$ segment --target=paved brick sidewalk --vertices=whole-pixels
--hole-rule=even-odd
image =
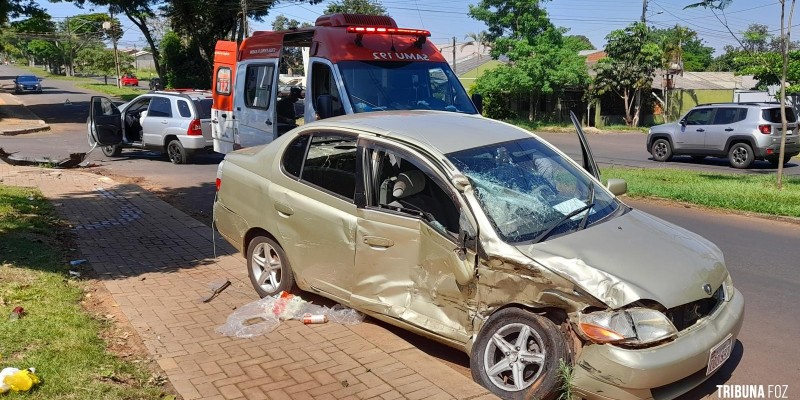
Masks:
[[[247,277],[244,259],[219,239],[216,246],[218,259],[213,257],[212,230],[137,186],[117,183],[108,178],[80,171],[12,167],[0,162],[0,181],[6,185],[39,187],[57,207],[58,212],[71,223],[82,254],[99,274],[114,298],[183,399],[259,399],[310,398],[317,399],[364,398],[455,399],[493,398],[486,390],[380,326],[367,322],[350,327],[332,323],[306,326],[297,321],[286,321],[270,334],[250,339],[221,337],[215,330],[235,308],[257,299]],[[229,279],[233,285],[208,304],[199,300],[210,293],[209,284]]]

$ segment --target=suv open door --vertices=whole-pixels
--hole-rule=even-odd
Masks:
[[[88,128],[88,137],[89,145],[108,146],[119,145],[123,140],[123,134],[121,112],[113,103],[109,98],[98,96],[92,96],[90,102],[90,108]]]

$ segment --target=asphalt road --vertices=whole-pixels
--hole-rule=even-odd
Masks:
[[[800,329],[797,311],[800,299],[800,224],[739,215],[671,204],[637,201],[625,198],[626,203],[703,235],[717,244],[723,251],[735,284],[746,298],[746,318],[738,343],[730,360],[703,386],[687,395],[683,399],[697,399],[714,393],[717,384],[789,384],[788,398],[800,398],[800,384],[794,382],[800,374],[800,349],[794,340]],[[199,156],[196,164],[174,166],[157,153],[126,150],[120,158],[107,158],[96,149],[87,159],[100,165],[94,171],[139,183],[186,212],[208,223],[214,192],[214,180],[217,164],[223,157],[215,154]],[[0,137],[0,147],[32,156],[48,155],[56,158],[77,151],[88,151],[85,123],[90,95],[68,81],[44,80],[44,94],[24,95],[18,97],[53,127],[53,131],[10,137]],[[644,135],[632,133],[590,135],[589,140],[600,163],[641,167],[674,167],[723,172],[760,173],[774,171],[765,163],[759,163],[754,170],[740,171],[729,168],[724,160],[697,163],[686,160],[663,164],[650,161],[644,149]],[[405,333],[407,339],[444,360],[463,373],[468,374],[468,361],[464,355],[413,335]],[[569,153],[576,153],[577,143],[570,134],[541,134]],[[8,67],[0,66],[0,84],[6,84],[17,74]],[[795,158],[786,172],[800,176],[800,165]],[[669,257],[669,254],[653,254],[653,257]]]

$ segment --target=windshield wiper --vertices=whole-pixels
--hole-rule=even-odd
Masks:
[[[591,209],[594,205],[595,187],[594,182],[592,182],[590,187],[590,191],[587,203],[588,208],[578,227],[578,230],[582,230],[585,229],[586,224],[591,211]]]
[[[535,243],[541,242],[545,239],[559,226],[566,221],[583,212],[588,210],[594,206],[594,203],[590,203],[578,208],[567,214],[553,224],[548,227],[545,231],[536,237],[533,241]]]

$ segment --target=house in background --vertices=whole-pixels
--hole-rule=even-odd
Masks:
[[[133,49],[125,49],[120,51],[129,55],[133,58],[133,68],[136,70],[149,69],[155,71],[155,65],[152,53],[148,51]]]
[[[658,101],[654,104],[653,111],[655,122],[674,121],[699,104],[734,102],[775,101],[775,98],[765,91],[754,90],[758,83],[752,76],[737,76],[732,72],[683,72],[683,74],[667,74],[662,71],[657,71],[652,85],[653,93],[658,97]]]

